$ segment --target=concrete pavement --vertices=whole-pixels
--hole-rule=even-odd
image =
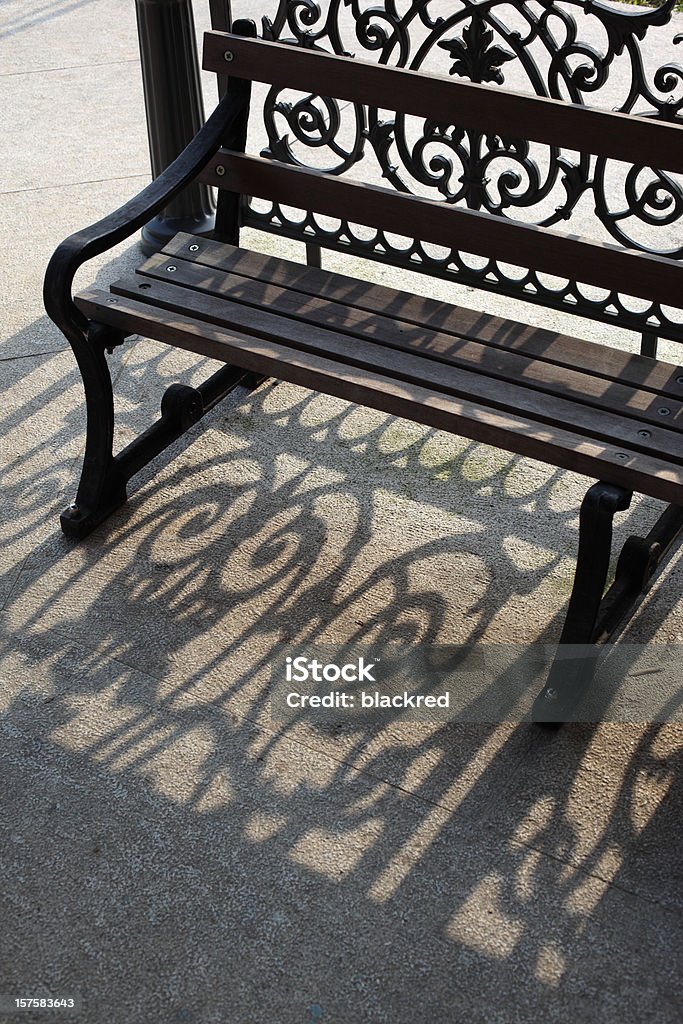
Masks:
[[[60,534],[56,514],[73,496],[83,444],[83,397],[72,354],[41,308],[42,274],[55,245],[68,233],[110,211],[147,183],[149,170],[133,5],[127,0],[65,0],[36,6],[10,0],[0,8],[3,331],[0,356],[3,497],[0,513],[0,994],[82,996],[81,1021],[259,1024],[567,1021],[671,1024],[681,1018],[681,727],[676,725],[578,724],[551,735],[525,725],[401,725],[352,731],[273,723],[267,706],[270,662],[283,644],[413,641],[444,643],[546,641],[556,638],[570,586],[584,478],[284,385],[235,396],[210,415],[154,474],[143,474],[126,508],[79,546]],[[140,338],[113,355],[120,445],[154,418],[164,386],[205,376],[205,362]],[[631,643],[683,641],[680,559],[676,560],[628,630]],[[78,283],[109,282],[140,260],[135,239],[85,269]],[[656,502],[640,501],[619,522],[617,543],[651,519]],[[251,245],[300,257],[297,248],[253,235]],[[531,309],[517,316],[562,328],[561,316]],[[468,292],[463,302],[492,310],[492,298]],[[589,336],[598,328],[574,321],[566,329]],[[405,287],[429,288],[428,281],[405,277]],[[61,1019],[22,1012],[16,1020]]]

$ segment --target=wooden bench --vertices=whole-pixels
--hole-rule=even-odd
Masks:
[[[206,34],[203,67],[231,77],[223,99],[196,138],[165,172],[123,208],[62,243],[51,260],[45,280],[45,308],[72,345],[85,383],[88,439],[76,502],[61,517],[67,535],[82,538],[125,501],[128,480],[240,383],[253,387],[267,376],[288,381],[596,478],[582,505],[577,571],[561,643],[595,646],[608,640],[632,609],[683,526],[683,367],[625,352],[239,248],[240,196],[252,196],[335,217],[341,210],[350,221],[487,256],[669,305],[682,303],[683,268],[676,260],[626,249],[244,153],[252,81],[326,95],[486,131],[504,130],[512,135],[633,162],[645,151],[653,167],[683,172],[683,130],[677,125],[652,121],[259,40],[251,22],[237,22],[234,33]],[[120,454],[112,454],[114,412],[106,352],[135,333],[227,363],[197,389],[175,384],[163,396],[160,419]],[[90,289],[72,298],[72,279],[79,266],[135,232],[196,178],[220,188],[214,240],[182,234],[108,291]],[[627,509],[634,490],[670,504],[647,538],[630,538],[620,556],[616,576],[606,594],[614,513]],[[534,708],[537,721],[565,720],[591,676],[592,654],[569,670],[558,662]]]

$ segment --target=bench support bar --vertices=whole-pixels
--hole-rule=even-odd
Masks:
[[[88,417],[88,439],[82,475],[75,503],[65,510],[60,517],[63,533],[75,539],[84,538],[127,500],[127,481],[194,425],[211,409],[239,385],[252,390],[267,378],[231,365],[225,365],[196,388],[174,383],[164,393],[161,402],[161,417],[116,456],[112,454],[113,428],[113,405],[110,376],[102,348],[98,360],[102,365],[98,377],[90,376],[86,384],[86,399],[89,409],[98,408],[98,415]],[[101,454],[105,448],[110,452],[107,460],[89,458],[89,447]],[[107,336],[108,345],[120,343],[124,338],[114,341]]]
[[[591,487],[583,500],[580,517],[579,549],[574,584],[560,641],[561,645],[575,645],[581,649],[577,657],[566,657],[560,648],[546,683],[534,705],[533,718],[538,723],[558,724],[569,719],[577,704],[592,682],[601,648],[628,619],[635,609],[639,599],[647,590],[653,576],[683,530],[683,507],[670,504],[646,537],[632,536],[627,539],[620,553],[613,582],[604,594],[611,554],[613,517],[629,507],[633,493],[616,486],[600,482]]]

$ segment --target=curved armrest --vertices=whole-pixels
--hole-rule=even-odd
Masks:
[[[73,302],[71,291],[75,274],[82,264],[112,247],[141,228],[181,191],[195,179],[221,145],[222,138],[244,111],[237,89],[223,98],[205,124],[178,157],[153,181],[136,196],[117,210],[90,226],[71,235],[59,245],[51,258],[46,271],[43,292],[45,309],[55,324],[66,333],[65,328],[84,330],[88,323]]]

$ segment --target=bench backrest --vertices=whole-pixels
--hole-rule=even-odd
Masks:
[[[277,226],[281,233],[342,249],[446,277],[461,277],[460,267],[471,265],[464,253],[485,258],[484,286],[507,292],[490,268],[506,262],[517,267],[523,254],[523,271],[512,274],[524,297],[550,305],[566,305],[574,311],[624,322],[624,312],[631,314],[627,326],[683,340],[683,319],[666,307],[683,305],[683,267],[676,260],[604,242],[578,238],[547,228],[460,205],[442,188],[445,201],[360,183],[314,169],[284,163],[285,151],[272,153],[277,161],[239,154],[245,139],[238,133],[205,173],[206,180],[229,191],[272,201],[269,215],[242,204],[240,219],[255,226]],[[680,124],[591,109],[548,98],[507,92],[491,86],[337,57],[314,50],[212,32],[205,37],[204,67],[224,75],[227,69],[234,90],[248,103],[248,81],[270,84],[272,93],[292,89],[304,94],[298,114],[289,124],[317,124],[314,97],[328,112],[330,132],[341,100],[353,103],[355,109],[392,111],[395,123],[418,119],[425,139],[430,132],[445,140],[466,134],[498,139],[510,155],[527,150],[530,142],[596,156],[599,161],[636,162],[644,152],[661,175],[683,173],[683,128]],[[588,309],[578,309],[574,295],[582,296],[581,282],[606,290],[598,312],[594,297],[587,301]],[[370,241],[352,230],[355,223],[377,229]],[[321,226],[317,214],[339,219],[338,231]],[[624,306],[624,294],[649,300],[639,308]],[[294,222],[284,207],[306,209],[306,215]],[[423,243],[440,246],[443,251],[436,258]],[[550,287],[542,274],[565,280]],[[403,235],[405,243],[398,247],[390,234]]]

